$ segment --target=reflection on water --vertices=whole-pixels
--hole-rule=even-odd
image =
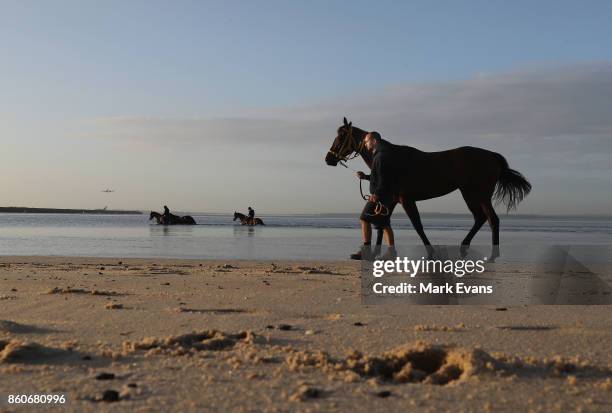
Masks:
[[[154,225],[149,225],[151,237],[160,236],[171,236],[175,237],[188,236],[193,233],[193,226],[176,226]]]
[[[233,223],[232,216],[214,215],[195,215],[198,226],[166,226],[150,224],[145,216],[124,216],[37,214],[0,214],[0,255],[54,255],[77,256],[144,257],[267,259],[344,259],[361,243],[357,217],[313,217],[303,216],[265,217],[266,226],[249,227]],[[502,219],[501,243],[503,249],[515,245],[535,244],[544,245],[610,244],[612,240],[612,220],[520,218]],[[471,219],[459,217],[423,219],[427,235],[435,244],[458,245],[471,226]],[[399,249],[407,245],[421,245],[418,237],[406,219],[394,219],[393,224],[396,229],[396,240]],[[485,226],[473,241],[475,245],[490,246],[491,233]]]
[[[233,231],[235,236],[243,236],[245,235],[249,237],[254,237],[256,233],[255,227],[251,226],[241,225],[237,225],[233,226]]]

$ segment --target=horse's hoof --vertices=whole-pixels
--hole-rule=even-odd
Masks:
[[[495,263],[496,257],[497,259],[500,255],[500,252],[499,245],[493,245],[492,248],[490,256],[488,259],[488,262],[493,263]]]
[[[431,245],[425,245],[425,246],[427,253],[428,259],[433,259],[435,256],[435,248]]]
[[[385,253],[379,257],[379,259],[385,261],[389,261],[393,260],[397,258],[397,252],[395,248],[393,247],[388,247]]]

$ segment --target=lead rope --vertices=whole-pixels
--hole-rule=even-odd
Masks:
[[[363,213],[366,215],[371,216],[379,216],[377,215],[388,216],[389,214],[389,209],[385,205],[378,201],[374,209],[374,214]],[[361,197],[366,201],[370,201],[370,195],[364,195],[362,187],[362,179],[359,179],[359,188]],[[354,172],[358,172],[356,170],[350,167],[343,161],[339,161],[340,164],[346,168]]]

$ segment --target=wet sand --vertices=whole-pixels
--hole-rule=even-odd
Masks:
[[[66,393],[69,401],[61,411],[237,411],[252,412],[293,411],[475,411],[612,411],[612,313],[610,306],[364,306],[360,299],[359,263],[346,262],[271,262],[21,257],[1,257],[0,266],[0,411],[19,411],[24,408],[6,404],[7,394]]]

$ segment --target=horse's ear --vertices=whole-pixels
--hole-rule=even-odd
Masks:
[[[348,124],[348,122],[345,116],[343,119],[343,122],[346,127]]]
[[[352,127],[352,123],[351,121],[348,125],[349,129],[350,128]]]

